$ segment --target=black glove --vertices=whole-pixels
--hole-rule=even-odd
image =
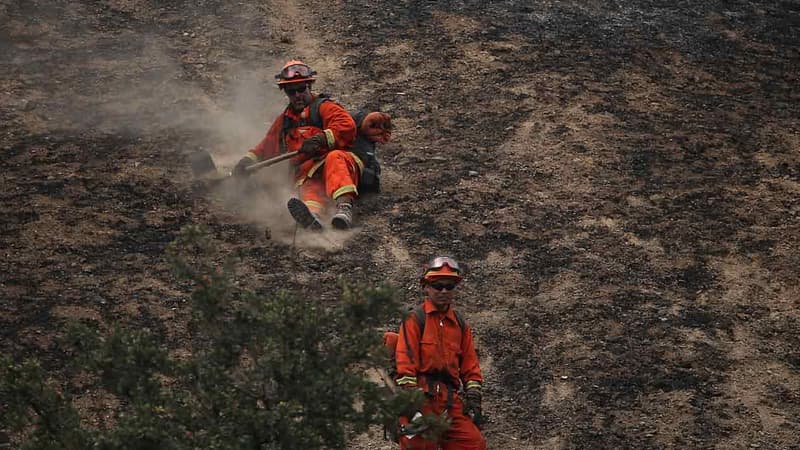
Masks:
[[[471,388],[466,391],[464,397],[464,413],[471,418],[476,425],[481,425],[483,421],[482,414],[482,394],[480,388]]]
[[[235,166],[232,173],[234,177],[243,178],[249,176],[249,174],[246,168],[256,163],[255,161],[249,157],[243,157]]]
[[[299,151],[304,154],[308,156],[313,156],[323,147],[327,149],[327,138],[325,133],[320,133],[304,140],[301,147]]]

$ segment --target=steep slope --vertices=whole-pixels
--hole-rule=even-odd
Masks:
[[[409,305],[419,299],[414,277],[419,264],[433,253],[452,253],[471,267],[460,303],[477,334],[488,381],[485,407],[491,419],[485,430],[491,448],[551,448],[792,447],[800,430],[800,335],[798,307],[800,136],[797,78],[800,11],[796,2],[632,2],[517,1],[170,2],[170,6],[144,0],[53,2],[0,0],[0,132],[2,153],[0,303],[3,352],[40,355],[56,370],[62,363],[52,333],[61,317],[74,316],[141,323],[182,341],[186,293],[175,284],[163,259],[162,250],[184,224],[205,223],[225,248],[242,255],[241,283],[265,291],[289,287],[330,302],[337,297],[339,276],[370,283],[390,280],[407,291]],[[397,127],[393,142],[381,149],[385,174],[383,194],[362,199],[355,233],[296,236],[282,205],[288,193],[278,189],[193,192],[187,158],[197,148],[209,149],[220,164],[230,164],[259,139],[285,101],[270,83],[282,60],[304,58],[320,72],[318,87],[353,108],[365,105],[392,113]],[[353,447],[392,448],[376,438],[361,437]],[[268,186],[280,175],[278,168],[259,177]]]

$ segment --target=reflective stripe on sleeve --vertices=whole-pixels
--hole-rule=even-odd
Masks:
[[[331,149],[335,148],[336,144],[335,137],[332,130],[328,129],[324,129],[326,130],[323,130],[325,134],[327,142],[327,149]]]
[[[396,380],[396,384],[399,386],[407,386],[405,385],[416,386],[417,384],[417,377],[409,376],[405,376]]]

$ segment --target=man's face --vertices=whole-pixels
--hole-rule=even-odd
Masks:
[[[459,283],[457,279],[453,277],[438,277],[425,282],[423,289],[424,292],[438,310],[442,311],[446,311],[454,301],[456,291]]]
[[[283,90],[289,99],[292,109],[297,112],[302,111],[307,105],[311,103],[311,95],[308,83],[298,83],[296,84],[288,84]]]

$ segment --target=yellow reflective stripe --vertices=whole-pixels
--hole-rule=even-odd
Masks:
[[[466,389],[475,388],[476,388],[480,389],[482,386],[482,384],[478,381],[468,381],[466,384]]]
[[[404,376],[396,380],[396,384],[400,386],[405,385],[416,385],[417,383],[417,377],[408,376]]]
[[[359,168],[359,173],[363,173],[364,169],[365,166],[363,162],[355,153],[351,152],[350,152],[357,165]]]
[[[332,130],[328,129],[324,129],[326,130],[323,130],[326,136],[327,144],[328,149],[331,149],[335,147],[335,137]]]
[[[324,163],[325,159],[323,158],[315,163],[309,170],[306,177],[297,180],[295,185],[298,187],[304,183],[306,179],[311,178],[314,174]],[[349,152],[353,158],[359,168],[360,173],[363,173],[364,167],[364,163],[355,153]],[[352,191],[345,191],[338,194],[334,193],[334,199],[343,194],[349,192],[355,192],[357,195],[357,191],[354,186]],[[335,191],[339,193],[339,190]]]
[[[314,174],[317,169],[323,165],[325,161],[324,158],[319,161],[316,162],[309,170],[307,174],[306,178],[311,178]]]
[[[259,161],[260,158],[254,153],[253,152],[249,152],[244,156],[254,161]]]
[[[332,195],[332,197],[334,200],[343,195],[349,193],[354,193],[358,195],[357,189],[355,185],[345,185],[336,190]]]
[[[303,202],[309,207],[309,209],[315,210],[314,209],[318,210],[322,209],[324,205],[322,203],[312,200],[307,200]]]

